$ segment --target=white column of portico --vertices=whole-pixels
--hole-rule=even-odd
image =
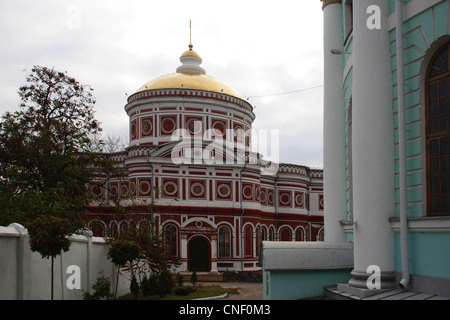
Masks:
[[[182,233],[180,237],[181,239],[181,244],[180,246],[181,252],[180,256],[182,260],[182,265],[181,270],[184,271],[188,271],[188,262],[187,243],[187,234]]]
[[[217,264],[218,260],[217,253],[218,249],[217,244],[217,234],[212,234],[211,237],[211,257],[210,255],[211,263],[211,272],[217,272]]]
[[[344,56],[340,55],[332,54],[332,50],[338,50],[343,52],[343,25],[341,0],[323,0],[324,27],[324,130],[324,144],[323,148],[324,158],[324,213],[325,241],[345,241],[345,234],[338,221],[346,219],[346,199],[345,150],[345,120],[344,103],[343,82]]]
[[[354,269],[352,273],[353,278],[349,282],[350,287],[367,288],[367,279],[373,273],[368,273],[368,267],[374,265],[379,267],[381,271],[381,289],[394,287],[394,235],[387,220],[394,215],[394,136],[392,106],[392,88],[390,64],[390,45],[387,27],[388,9],[388,0],[358,0],[353,2],[353,97],[353,112],[352,116],[353,134],[352,140],[354,243]]]

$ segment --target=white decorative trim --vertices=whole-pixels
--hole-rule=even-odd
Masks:
[[[164,183],[164,188],[163,186],[164,191],[167,195],[171,196],[177,193],[178,189],[177,185],[172,181],[167,181],[169,182]],[[167,190],[168,185],[169,186],[173,186],[174,188],[175,189],[171,192]]]
[[[144,119],[142,123],[142,133],[147,136],[151,134],[153,129],[153,126],[150,120],[148,119]]]
[[[150,193],[151,189],[151,185],[146,181],[141,181],[139,185],[139,193],[146,195],[146,194]],[[143,185],[146,185],[148,188],[147,192],[144,192],[143,189]]]
[[[225,198],[229,197],[231,193],[231,189],[229,185],[224,183],[223,183],[218,186],[218,193],[220,197]],[[226,188],[226,192],[221,192],[223,191],[222,188]]]
[[[289,193],[285,192],[284,192],[279,195],[279,200],[282,205],[290,205],[291,201],[291,195]],[[286,195],[287,199],[286,200],[282,200],[283,196],[284,198]]]
[[[243,188],[242,193],[244,197],[244,198],[249,199],[253,198],[253,190],[252,186],[248,185]],[[247,190],[249,190],[250,188],[250,194],[248,195],[246,195]]]
[[[197,182],[192,184],[190,190],[193,195],[197,197],[202,196],[205,194],[205,188],[202,183]],[[199,192],[197,192],[194,190],[198,187],[200,188]]]
[[[445,217],[428,217],[412,218],[408,218],[408,231],[411,232],[435,232],[433,233],[442,232],[446,233],[450,231],[450,215]],[[394,232],[399,232],[400,228],[400,218],[390,218],[389,220],[391,227]]]
[[[175,131],[176,127],[177,127],[175,122],[176,121],[171,118],[165,118],[160,122],[160,126],[161,132],[168,134],[169,134]],[[171,122],[173,126],[173,129],[171,130],[166,130],[165,131],[164,126],[166,122]]]

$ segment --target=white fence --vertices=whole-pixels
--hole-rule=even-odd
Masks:
[[[14,223],[6,227],[0,227],[0,300],[47,300],[51,298],[51,259],[43,259],[39,253],[30,251],[28,232],[22,225]],[[92,292],[92,287],[101,270],[105,276],[110,278],[112,284],[111,289],[115,288],[116,283],[117,269],[111,261],[107,259],[108,243],[102,238],[94,237],[88,233],[84,235],[74,235],[69,238],[72,242],[70,250],[55,258],[54,265],[54,300],[78,300],[83,299],[83,293],[87,291]],[[129,280],[121,276],[119,278],[118,297],[129,292]]]

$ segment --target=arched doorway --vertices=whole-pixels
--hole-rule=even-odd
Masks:
[[[189,271],[204,272],[210,272],[209,253],[209,244],[204,238],[198,237],[192,240],[189,245]]]

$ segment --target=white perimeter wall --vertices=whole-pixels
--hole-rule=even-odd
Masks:
[[[30,251],[28,232],[21,224],[12,224],[7,227],[0,227],[0,300],[47,300],[51,298],[51,259],[43,259],[39,253]],[[54,300],[78,300],[83,299],[83,292],[88,291],[92,292],[92,286],[95,282],[100,270],[103,270],[104,275],[110,278],[112,284],[111,289],[115,288],[117,269],[111,261],[107,259],[106,255],[109,245],[103,238],[93,237],[89,234],[83,235],[74,235],[70,237],[72,243],[68,252],[56,257],[54,267]],[[67,284],[67,280],[75,275],[69,266],[79,266],[81,289],[70,289]],[[119,281],[118,296],[129,293],[129,281],[121,275]]]

